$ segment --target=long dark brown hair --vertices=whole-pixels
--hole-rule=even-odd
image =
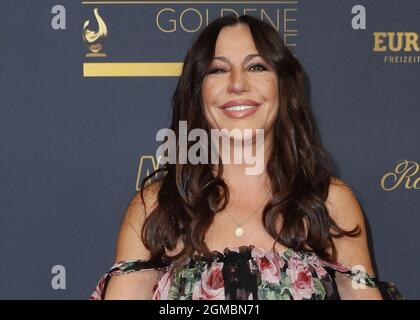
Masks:
[[[341,229],[329,215],[324,204],[328,195],[328,189],[334,178],[331,160],[321,142],[304,90],[304,72],[302,66],[284,43],[277,31],[268,23],[248,15],[243,15],[239,17],[231,16],[220,17],[212,22],[200,33],[185,57],[181,74],[172,98],[172,122],[170,127],[176,134],[178,142],[178,129],[179,121],[187,121],[188,131],[198,127],[209,131],[209,126],[204,115],[202,99],[202,83],[209,70],[219,32],[224,27],[241,23],[248,24],[258,52],[267,63],[275,69],[278,78],[279,110],[274,126],[274,139],[271,153],[266,169],[271,180],[272,199],[264,208],[262,221],[267,232],[280,244],[297,251],[308,250],[308,245],[319,257],[332,261],[336,261],[336,251],[332,237],[355,236],[360,233],[360,227],[356,226],[353,230],[348,231]],[[216,175],[212,164],[176,164],[167,163],[142,181],[141,196],[144,204],[143,190],[161,170],[157,200],[157,205],[147,217],[143,225],[141,235],[145,246],[150,252],[152,260],[166,258],[165,249],[170,251],[176,248],[178,241],[182,241],[182,251],[171,258],[179,265],[194,253],[205,254],[210,252],[204,241],[205,234],[212,222],[216,213],[224,209],[229,200],[229,190],[222,177],[223,165],[219,162]],[[276,222],[280,215],[282,219],[282,230],[275,230]]]

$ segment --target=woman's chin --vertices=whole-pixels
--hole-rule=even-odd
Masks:
[[[222,131],[221,132],[221,136],[225,139],[227,139],[233,142],[237,142],[250,143],[255,142],[259,137],[260,139],[264,137],[264,130],[258,127],[255,127],[247,126],[245,127],[223,127]]]

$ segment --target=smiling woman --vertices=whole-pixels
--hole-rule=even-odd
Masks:
[[[213,129],[264,130],[262,161],[264,165],[260,174],[247,176],[243,163],[224,163],[221,156],[218,163],[196,164],[185,162],[167,163],[159,170],[164,172],[157,181],[150,183],[154,173],[144,179],[141,190],[131,201],[119,234],[115,265],[101,279],[90,299],[320,299],[382,299],[368,250],[365,224],[360,208],[350,188],[333,174],[327,153],[321,143],[309,105],[305,99],[302,67],[287,47],[275,29],[255,17],[244,15],[239,17],[229,16],[217,19],[206,27],[188,51],[184,61],[182,73],[173,96],[171,129],[178,138],[180,121],[187,121],[187,130],[203,129],[209,132]],[[229,147],[234,150],[236,141],[256,143],[255,135],[247,136],[232,136]]]
[[[271,130],[278,113],[278,82],[276,70],[268,64],[258,52],[247,24],[238,24],[229,28],[222,29],[219,34],[215,49],[215,57],[211,60],[210,70],[203,82],[202,86],[205,115],[211,126],[219,128],[229,128],[252,129],[263,128]],[[265,132],[268,137],[270,132]]]

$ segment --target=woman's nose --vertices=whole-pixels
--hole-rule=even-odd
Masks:
[[[230,79],[229,88],[229,93],[233,93],[240,94],[243,92],[245,92],[249,91],[249,85],[246,76],[245,72],[240,70],[232,70]]]

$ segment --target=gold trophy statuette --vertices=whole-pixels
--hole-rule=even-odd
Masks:
[[[86,57],[106,57],[106,53],[100,52],[102,50],[103,46],[101,42],[108,34],[108,30],[106,25],[104,21],[98,12],[98,8],[94,8],[94,13],[98,26],[98,31],[93,31],[88,28],[90,20],[85,21],[83,27],[82,37],[86,45],[90,52],[86,54]]]

